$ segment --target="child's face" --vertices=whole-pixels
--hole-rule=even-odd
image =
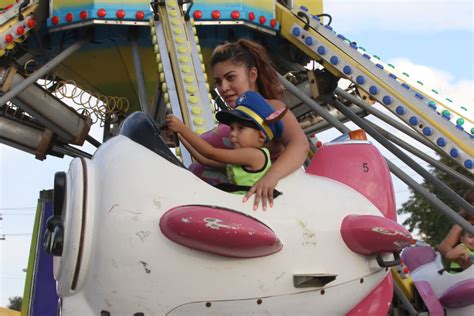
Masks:
[[[474,250],[474,235],[471,234],[467,232],[463,234],[460,239],[463,244],[467,246],[470,250]]]
[[[250,147],[259,148],[263,145],[265,141],[265,137],[264,137],[262,132],[256,129],[249,127],[245,126],[238,122],[234,122],[229,126],[231,127],[230,140],[235,148],[245,148]]]

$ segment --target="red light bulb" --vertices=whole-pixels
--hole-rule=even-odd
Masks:
[[[213,19],[219,19],[221,15],[220,12],[221,11],[215,10],[213,11],[212,11],[211,15]]]
[[[81,11],[79,17],[80,15],[81,20],[82,18],[83,20],[88,18],[88,12],[86,11]]]
[[[18,26],[16,30],[16,33],[19,35],[23,35],[24,33],[24,28],[22,26]]]
[[[202,17],[202,12],[203,11],[198,10],[194,11],[193,15],[195,19],[201,19]]]
[[[117,18],[122,19],[124,18],[126,14],[125,11],[120,9],[121,10],[117,10],[116,14]]]
[[[11,43],[13,40],[13,36],[11,34],[7,34],[5,37],[5,42],[7,43]]]
[[[135,17],[137,18],[135,19],[142,20],[145,16],[145,15],[143,11],[137,11]]]
[[[27,24],[29,28],[34,28],[36,25],[36,21],[32,18],[28,20]]]
[[[104,18],[106,15],[106,10],[102,8],[97,11],[97,16],[101,18]]]
[[[67,13],[65,19],[67,22],[72,22],[74,18],[73,14],[71,13]]]

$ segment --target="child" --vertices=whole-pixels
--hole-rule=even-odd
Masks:
[[[236,102],[236,106],[233,110],[217,112],[216,120],[231,127],[230,140],[235,149],[225,149],[215,148],[195,134],[177,118],[171,114],[166,117],[168,127],[171,131],[179,133],[186,147],[186,142],[192,145],[188,149],[197,161],[208,166],[218,168],[226,168],[228,177],[231,183],[242,186],[251,186],[261,178],[271,166],[269,149],[262,147],[274,138],[281,137],[284,127],[280,120],[286,112],[286,108],[281,111],[276,112],[259,93],[249,91],[242,94]],[[266,211],[266,205],[262,208]]]
[[[457,261],[452,261],[450,265],[450,271],[457,272],[463,271],[471,265],[474,261],[474,236],[467,231],[463,231],[460,238],[461,243],[459,244],[451,250],[451,255],[458,258],[460,263],[456,262]]]

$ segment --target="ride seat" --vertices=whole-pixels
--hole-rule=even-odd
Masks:
[[[169,148],[160,135],[160,131],[151,117],[147,114],[143,112],[134,112],[127,117],[123,122],[120,128],[119,134],[127,137],[141,145],[156,153],[170,162],[176,165],[184,168],[184,166]]]
[[[420,266],[430,262],[436,258],[436,254],[433,248],[428,246],[416,246],[414,247],[409,247],[404,249],[401,254],[401,258],[410,271],[413,271]]]
[[[159,129],[151,117],[151,116],[143,112],[134,112],[127,117],[123,122],[120,128],[119,134],[127,137],[152,151],[179,167],[186,168],[169,148],[161,137]],[[251,188],[248,186],[242,186],[229,183],[224,183],[213,186],[223,191],[230,193],[240,191],[247,191]],[[282,194],[282,193],[274,189],[273,196],[275,198]]]

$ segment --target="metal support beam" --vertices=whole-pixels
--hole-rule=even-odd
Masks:
[[[426,200],[443,213],[455,223],[461,226],[465,230],[474,235],[474,226],[440,200],[433,194],[426,189],[415,181],[390,161],[386,160],[392,173],[394,174],[401,180],[416,191],[426,199]]]
[[[418,315],[417,311],[415,309],[411,303],[403,292],[400,288],[397,282],[393,282],[395,295],[400,299],[400,301],[407,312],[410,316],[413,315]]]
[[[434,206],[456,223],[472,234],[474,234],[474,227],[462,217],[430,192],[411,178],[395,165],[386,159],[391,172],[416,191]],[[281,76],[279,76],[281,82],[289,91],[299,98],[309,106],[313,108],[317,113],[334,125],[335,128],[344,133],[350,131],[345,125],[335,119],[328,113],[316,102],[301,92],[298,88]],[[364,121],[338,101],[335,101],[336,105],[338,109],[355,123],[363,128],[371,135],[373,135],[366,129],[357,123],[364,122]],[[375,134],[380,135],[374,138],[382,144],[389,143],[389,150],[394,149],[398,152],[400,152],[415,165],[418,165],[402,152],[397,147],[386,140],[372,128],[366,124],[363,124]],[[466,201],[453,192],[450,188],[446,188],[456,197],[456,202],[464,206],[463,208],[470,213],[474,213],[473,207],[469,205]],[[447,187],[434,177],[443,187]],[[427,173],[424,169],[419,166],[418,167],[422,169]]]
[[[424,145],[436,152],[440,152],[438,147],[435,146],[424,138],[411,129],[405,125],[399,122],[394,119],[371,106],[340,88],[336,88],[335,93],[349,101],[358,106],[367,112],[375,116],[393,127],[410,136]]]
[[[2,96],[0,98],[0,105],[2,105],[13,98],[25,89],[42,77],[48,73],[67,58],[82,47],[86,43],[90,40],[86,38],[78,41],[67,48],[39,69],[33,73],[20,83],[14,87]]]
[[[399,146],[427,162],[433,166],[443,171],[447,174],[462,182],[469,187],[474,187],[474,182],[463,175],[448,167],[441,163],[437,160],[429,156],[420,150],[412,146],[406,142],[390,133],[377,126],[373,122],[367,121],[370,125],[386,138],[394,143]]]
[[[327,121],[333,126],[341,132],[344,133],[350,132],[350,129],[348,128],[338,120],[336,119],[329,113],[319,104],[308,96],[285,78],[278,73],[279,79],[285,88],[294,95],[309,106],[319,115]]]
[[[424,178],[446,194],[455,204],[470,214],[474,216],[474,207],[457,194],[450,188],[434,176],[431,173],[420,166],[411,158],[400,149],[385,138],[373,128],[349,109],[346,108],[343,104],[338,101],[334,102],[334,104],[340,111],[348,117],[356,124],[363,129],[376,140]],[[471,225],[455,212],[446,206],[449,210],[445,212],[444,208],[438,208],[441,210],[449,217],[454,220],[461,226],[468,231],[474,234],[474,226]],[[418,192],[423,195],[426,193],[431,196],[432,194],[423,188],[426,192],[420,192],[417,188],[413,187]],[[458,223],[457,220],[461,220],[461,223]]]
[[[144,77],[142,65],[140,57],[138,45],[135,35],[130,41],[136,78],[137,85],[138,91],[138,96],[140,104],[141,111],[151,115],[147,100],[147,95]]]

